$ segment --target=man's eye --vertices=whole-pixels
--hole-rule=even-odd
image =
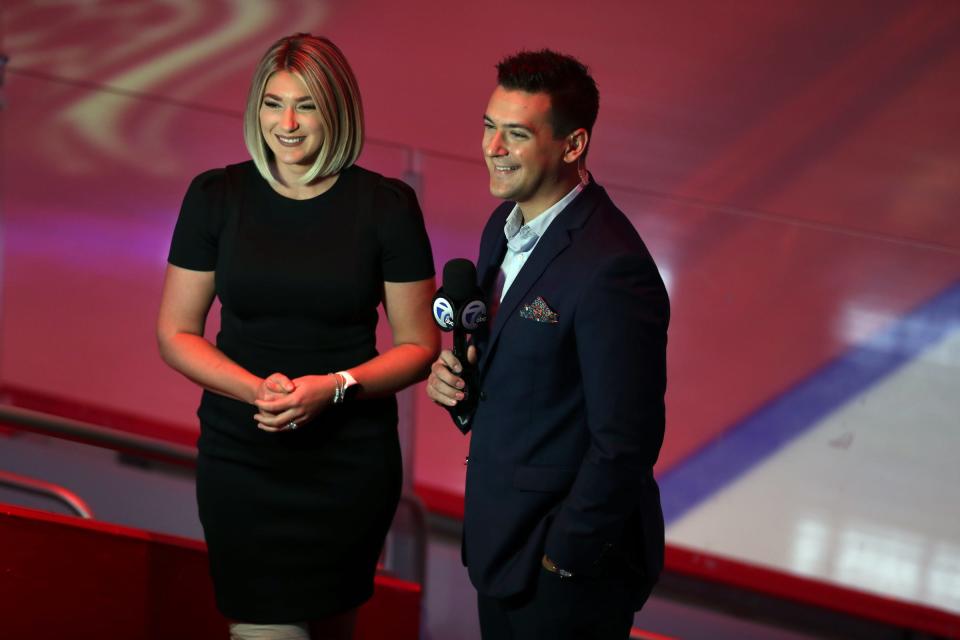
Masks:
[[[528,137],[525,133],[517,132],[512,132],[512,137],[516,139],[523,140],[527,139]]]

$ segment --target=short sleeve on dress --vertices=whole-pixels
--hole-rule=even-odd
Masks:
[[[220,230],[222,226],[224,212],[226,180],[224,169],[216,169],[201,174],[192,181],[185,195],[174,232],[168,257],[169,263],[182,268],[199,271],[214,271],[216,265]]]
[[[432,253],[421,210],[415,193],[412,188],[399,180],[384,178],[377,189],[374,199],[374,208],[378,215],[383,278],[388,282],[410,282],[432,278],[435,274]]]

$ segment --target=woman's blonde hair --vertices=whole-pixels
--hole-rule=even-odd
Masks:
[[[287,71],[302,80],[317,107],[323,134],[322,144],[314,164],[301,179],[302,185],[335,174],[352,165],[360,154],[364,140],[364,123],[362,103],[356,79],[343,53],[328,39],[305,33],[300,33],[280,39],[272,45],[260,60],[254,72],[244,114],[244,140],[255,165],[263,177],[272,183],[277,182],[268,164],[273,155],[262,136],[259,113],[267,83],[272,75],[279,71]]]

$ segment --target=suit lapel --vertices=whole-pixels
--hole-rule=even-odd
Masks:
[[[478,271],[477,275],[479,288],[489,296],[493,296],[493,290],[506,250],[506,239],[502,230],[503,226],[501,223],[499,233],[494,234],[490,237],[485,237],[482,242],[480,254],[478,258]],[[505,220],[505,216],[496,216],[495,221],[501,221],[500,217]]]
[[[601,189],[591,182],[558,216],[550,225],[519,272],[499,307],[490,330],[488,341],[480,360],[479,367],[481,372],[485,371],[487,363],[495,349],[498,338],[506,322],[515,314],[522,301],[526,299],[529,291],[554,259],[568,247],[572,240],[571,232],[584,224],[595,206]],[[501,231],[499,260],[490,266],[495,276],[506,249],[505,237]]]

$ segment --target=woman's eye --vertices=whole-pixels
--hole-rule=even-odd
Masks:
[[[270,100],[265,100],[263,103],[264,106],[271,109],[279,108],[281,106],[278,102]]]
[[[315,105],[311,103],[306,103],[308,104],[303,104],[299,105],[299,109],[302,111],[312,111],[316,110],[316,106]]]

